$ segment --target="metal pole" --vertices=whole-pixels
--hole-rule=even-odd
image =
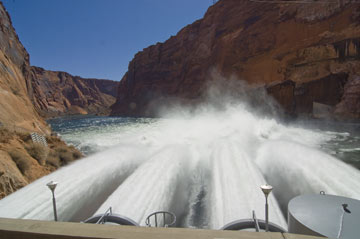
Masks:
[[[270,231],[269,230],[268,214],[268,198],[266,195],[265,213],[266,225],[266,232]]]
[[[53,200],[53,206],[54,216],[54,220],[57,221],[57,217],[56,202],[54,190],[52,190]]]
[[[266,228],[266,232],[270,231],[269,230],[268,213],[268,196],[271,192],[273,188],[271,185],[265,184],[260,187],[263,192],[265,196],[266,201],[265,206],[265,216]]]
[[[50,182],[46,184],[51,191],[52,193],[53,198],[53,202],[54,218],[56,222],[57,220],[57,212],[56,207],[55,192],[54,192],[56,187],[58,183],[53,181],[50,181]]]

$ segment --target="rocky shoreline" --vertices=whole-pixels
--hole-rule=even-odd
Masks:
[[[47,145],[35,142],[31,138],[30,133],[25,130],[22,130],[18,128],[13,129],[2,126],[0,128],[0,199],[41,177],[50,173],[62,166],[64,166],[82,157],[82,153],[72,146],[68,146],[59,138],[55,136],[46,136]]]

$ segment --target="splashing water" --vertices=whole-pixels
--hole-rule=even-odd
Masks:
[[[360,199],[360,177],[359,170],[340,161],[333,157],[322,152],[309,147],[291,142],[287,142],[279,140],[266,143],[259,148],[259,152],[256,161],[263,174],[269,183],[276,186],[274,193],[281,204],[284,205],[292,198],[301,194],[325,192],[329,194],[339,195],[357,199]]]
[[[0,201],[0,217],[48,220],[53,220],[53,211],[50,190],[46,187],[46,183],[50,181],[56,181],[60,183],[55,190],[56,194],[58,214],[58,219],[62,221],[78,221],[92,215],[92,214],[108,196],[138,165],[142,157],[134,148],[124,148],[121,150],[112,150],[91,156],[84,160],[80,160],[68,166],[62,168],[49,175],[45,176],[25,187],[6,197]],[[129,154],[129,150],[134,151],[130,158],[126,158],[118,153],[120,152]]]
[[[172,199],[173,199],[180,182],[186,180],[185,174],[184,170],[189,159],[189,155],[187,155],[187,149],[178,145],[174,146],[169,145],[152,156],[133,173],[106,201],[98,210],[97,213],[103,213],[107,208],[112,207],[115,212],[128,217],[143,225],[144,225],[146,217],[154,211],[171,210]],[[134,190],[134,185],[139,189],[141,190]]]
[[[286,228],[284,214],[288,200],[297,195],[307,193],[319,193],[322,189],[328,193],[360,199],[360,174],[358,170],[326,153],[322,146],[338,136],[327,132],[280,124],[276,120],[256,116],[241,106],[227,108],[221,112],[207,110],[190,115],[184,114],[156,120],[121,118],[86,118],[91,127],[85,126],[60,132],[67,141],[81,147],[95,147],[106,150],[78,161],[36,181],[0,201],[0,217],[25,218],[52,220],[51,193],[45,186],[51,179],[59,182],[56,192],[59,219],[65,221],[83,220],[92,215],[105,212],[110,205],[114,212],[128,217],[144,226],[146,216],[155,211],[166,210],[174,212],[178,219],[177,226],[217,229],[234,220],[250,218],[254,209],[259,219],[264,218],[264,196],[258,186],[268,182],[275,188],[269,199],[270,221]]]
[[[264,196],[259,189],[259,185],[265,184],[265,180],[254,163],[245,153],[239,150],[237,145],[230,145],[226,142],[219,142],[219,147],[216,147],[213,154],[213,173],[212,208],[212,223],[211,228],[219,228],[231,222],[239,219],[239,214],[243,218],[252,218],[252,210],[257,211],[257,217],[261,218],[265,217],[263,206]],[[274,222],[286,229],[286,223],[282,215],[279,207],[273,196],[269,197],[270,216],[269,220]],[[235,177],[229,177],[229,175],[235,175]]]

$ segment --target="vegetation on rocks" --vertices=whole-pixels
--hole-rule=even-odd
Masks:
[[[0,180],[0,199],[5,196],[33,181],[41,177],[50,173],[60,167],[68,164],[77,159],[81,158],[82,154],[75,147],[66,145],[61,139],[56,136],[46,136],[48,146],[38,143],[34,143],[31,138],[29,132],[19,131],[4,127],[0,127]],[[11,178],[12,181],[9,185],[8,179]]]

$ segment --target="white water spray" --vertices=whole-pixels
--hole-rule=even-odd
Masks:
[[[321,191],[331,194],[353,198],[360,199],[360,174],[358,170],[331,156],[325,153],[308,146],[292,142],[279,140],[274,140],[263,144],[260,148],[256,161],[268,182],[274,186],[274,192],[278,200],[283,204],[287,203],[290,199],[298,195],[303,194],[319,193]]]
[[[212,206],[211,220],[212,224],[211,228],[219,228],[233,221],[247,218],[252,218],[252,210],[254,210],[258,218],[265,218],[264,207],[265,198],[261,190],[259,190],[259,185],[265,184],[265,180],[255,164],[244,151],[240,150],[241,146],[223,141],[219,142],[213,153],[213,169]],[[287,225],[277,202],[271,194],[269,198],[270,216],[270,221],[275,223],[286,229]],[[230,177],[228,175],[236,175]]]
[[[332,136],[300,128],[284,126],[271,119],[256,116],[240,105],[219,111],[209,109],[191,114],[177,115],[167,119],[159,119],[143,126],[137,124],[129,131],[113,130],[113,135],[108,129],[105,134],[117,144],[114,148],[78,161],[39,180],[14,193],[0,201],[0,217],[27,218],[52,220],[51,192],[45,186],[47,182],[52,180],[60,182],[55,192],[57,200],[60,220],[83,220],[95,213],[104,213],[110,205],[114,212],[127,217],[143,225],[147,215],[158,210],[169,210],[175,212],[180,220],[177,226],[209,228],[217,229],[234,220],[250,218],[253,209],[259,219],[264,219],[264,209],[265,199],[259,187],[267,181],[274,186],[274,193],[269,197],[270,209],[270,221],[286,228],[286,224],[277,203],[284,207],[290,198],[302,193],[317,193],[321,190],[331,193],[360,199],[359,185],[360,179],[359,171],[318,150],[319,146]]]
[[[75,162],[35,181],[27,186],[6,197],[0,201],[0,217],[17,218],[47,220],[54,220],[51,197],[51,193],[46,184],[50,181],[55,181],[60,182],[55,191],[59,221],[79,221],[85,219],[91,215],[112,192],[140,163],[145,158],[133,148],[127,147],[117,150],[110,150]],[[119,151],[128,156],[120,155]],[[133,152],[129,155],[129,150]]]
[[[102,205],[95,214],[104,213],[110,206],[117,213],[130,218],[141,225],[145,225],[145,220],[148,215],[156,211],[170,211],[179,183],[186,180],[185,173],[189,158],[186,148],[176,145],[169,145],[154,155],[145,163],[140,166]],[[185,203],[183,200],[176,203]]]

